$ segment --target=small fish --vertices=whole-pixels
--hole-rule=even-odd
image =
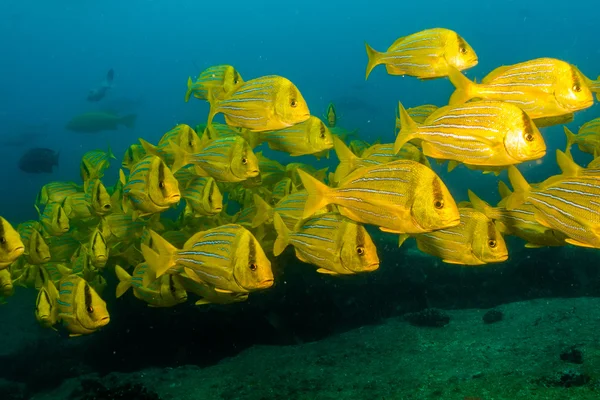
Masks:
[[[91,334],[109,323],[110,317],[106,307],[106,304],[88,283],[82,278],[76,275],[71,275],[61,279],[58,285],[59,297],[57,300],[58,310],[58,318],[62,321],[64,326],[70,333],[70,337],[86,334]]]
[[[449,105],[456,105],[461,104],[471,99],[476,98],[509,102],[521,108],[533,119],[560,116],[588,108],[593,105],[592,93],[585,83],[581,73],[571,65],[563,61],[549,58],[540,58],[513,65],[500,67],[493,71],[484,78],[480,84],[473,83],[456,69],[449,68],[449,77],[456,89],[450,98]]]
[[[146,154],[153,155],[160,157],[164,160],[167,165],[172,165],[174,161],[174,156],[171,144],[172,142],[188,153],[195,153],[201,150],[202,145],[195,131],[188,125],[184,124],[180,124],[163,135],[163,136],[156,147],[140,138],[139,140],[144,149]]]
[[[90,90],[86,99],[91,102],[97,102],[101,100],[106,96],[107,92],[111,89],[113,85],[114,75],[114,70],[111,68],[107,73],[105,78],[99,87]]]
[[[331,133],[325,124],[317,117],[311,116],[308,120],[280,130],[264,132],[260,133],[260,139],[267,142],[268,146],[272,149],[286,152],[293,156],[298,156],[314,154],[318,158],[324,154],[328,155],[328,151],[333,147],[333,139]]]
[[[163,160],[158,157],[149,155],[145,157],[133,167],[127,180],[122,170],[120,172],[120,179],[124,186],[123,193],[123,210],[134,209],[134,220],[139,216],[143,216],[165,211],[180,201],[181,195],[178,187],[178,183],[170,169],[166,165]]]
[[[215,115],[223,112],[227,124],[235,127],[246,128],[252,131],[258,132],[281,129],[285,128],[304,121],[311,116],[306,102],[297,88],[293,83],[284,77],[272,75],[254,79],[246,82],[220,100],[216,98],[210,101],[210,110],[207,124],[210,125]]]
[[[581,126],[577,134],[575,134],[565,126],[563,127],[567,138],[567,154],[570,154],[570,149],[572,145],[576,144],[580,151],[594,155],[600,152],[600,117],[587,122]]]
[[[45,264],[51,260],[51,256],[49,247],[44,239],[38,230],[34,228],[29,236],[27,241],[25,241],[26,246],[24,254],[26,259],[28,263],[33,264]]]
[[[212,66],[201,72],[194,83],[190,77],[188,78],[187,89],[185,96],[185,102],[188,102],[191,95],[202,100],[208,100],[208,95],[209,89],[213,89],[216,97],[220,99],[233,90],[243,84],[243,79],[235,68],[229,65]]]
[[[111,197],[103,184],[99,179],[88,181],[87,188],[85,195],[85,199],[88,204],[90,204],[90,209],[95,215],[100,216],[106,215],[112,211],[112,202]]]
[[[35,314],[36,319],[41,326],[47,328],[51,328],[58,323],[58,305],[57,301],[59,297],[58,290],[52,281],[49,280],[39,289],[36,301]]]
[[[70,234],[68,233],[61,236],[51,236],[46,239],[48,245],[50,249],[51,259],[52,262],[64,262],[70,260],[71,257],[80,246],[80,243]]]
[[[214,215],[220,213],[223,208],[223,197],[214,179],[210,177],[196,177],[188,183],[182,191],[182,196],[190,210],[197,216]]]
[[[95,133],[103,131],[117,131],[119,126],[123,126],[129,129],[133,129],[135,126],[135,122],[137,117],[135,114],[131,114],[123,116],[119,116],[111,112],[105,112],[100,111],[96,112],[90,112],[78,115],[72,118],[68,123],[65,128],[70,131],[81,133]]]
[[[308,195],[303,216],[308,217],[318,210],[329,204],[336,204],[341,214],[357,222],[379,226],[381,230],[396,233],[421,233],[456,226],[459,222],[458,209],[445,184],[432,170],[419,163],[409,160],[399,160],[385,164],[362,168],[355,171],[340,181],[336,188],[331,188],[303,171],[298,171]]]
[[[395,151],[399,151],[405,143],[411,140],[419,140],[424,155],[439,159],[448,159],[471,165],[504,166],[541,158],[545,155],[546,147],[543,137],[535,125],[525,112],[515,105],[498,101],[480,101],[456,106],[447,107],[443,113],[433,120],[429,119],[426,124],[417,125],[399,103],[402,130],[398,134],[395,144]]]
[[[327,122],[327,127],[332,128],[336,127],[337,122],[338,118],[337,113],[335,107],[333,103],[329,103],[325,114],[324,117]]]
[[[372,145],[367,142],[366,141],[357,139],[358,140],[352,140],[349,145],[350,150],[357,156],[361,158],[363,151],[370,147]]]
[[[297,188],[292,182],[291,178],[286,177],[281,180],[274,185],[272,190],[272,194],[270,203],[275,204],[282,199],[288,195],[296,192]]]
[[[51,202],[54,203],[61,203],[70,195],[82,192],[82,188],[74,182],[50,182],[42,187],[36,198],[36,205],[45,205]]]
[[[96,180],[101,178],[104,176],[104,172],[110,165],[110,159],[116,159],[109,146],[107,151],[98,150],[88,151],[83,156],[80,165],[80,172],[81,178],[84,183],[84,191],[87,187],[86,184],[90,181]]]
[[[254,198],[256,212],[251,225],[254,228],[259,227],[266,223],[272,223],[275,213],[279,214],[282,219],[289,230],[292,231],[298,222],[303,219],[304,209],[309,196],[305,189],[288,195],[282,199],[273,207],[266,201],[259,196],[255,195]],[[328,207],[324,207],[316,211],[314,215],[318,215],[332,211]]]
[[[48,203],[44,208],[43,214],[36,205],[35,207],[39,215],[40,221],[46,233],[51,236],[59,236],[64,234],[70,230],[70,223],[66,213],[60,204],[54,203]]]
[[[487,217],[482,213],[471,208],[459,208],[460,218],[460,224],[456,226],[421,234],[415,236],[419,250],[440,258],[447,263],[469,265],[479,265],[502,262],[508,259],[508,252],[504,239],[492,220]]]
[[[45,148],[32,148],[23,154],[19,160],[18,165],[19,169],[27,173],[52,173],[54,165],[58,167],[59,153],[51,149]]]
[[[274,245],[274,256],[280,255],[289,243],[293,245],[296,251],[296,255],[299,260],[317,266],[319,273],[334,275],[343,275],[374,271],[379,268],[379,260],[376,248],[369,234],[363,226],[337,213],[326,213],[304,220],[295,227],[294,231],[290,231],[279,215],[275,213],[274,220],[274,225],[278,235],[277,239]]]
[[[157,279],[153,270],[149,268],[147,264],[143,263],[136,266],[133,272],[133,276],[126,272],[123,268],[118,265],[115,266],[115,272],[119,281],[116,291],[116,297],[119,298],[133,286],[133,292],[135,297],[145,302],[150,306],[155,307],[172,307],[187,301],[187,293],[181,282],[182,278],[176,275],[166,274]]]
[[[11,273],[8,268],[3,268],[5,269],[0,269],[0,297],[6,298],[12,295],[14,291],[14,287],[11,275]]]
[[[61,204],[67,216],[70,220],[75,219],[85,219],[93,217],[91,204],[87,201],[88,197],[85,192],[80,192],[67,196]]]
[[[374,67],[380,64],[384,64],[389,75],[407,75],[425,79],[444,77],[448,75],[449,65],[461,70],[468,69],[478,64],[478,58],[475,52],[467,42],[455,32],[447,29],[436,28],[421,31],[398,39],[390,46],[386,52],[377,52],[366,43],[367,54],[369,59],[366,71],[366,80]]]
[[[425,122],[431,115],[439,109],[436,105],[426,104],[417,107],[409,108],[406,110],[408,114],[417,124],[421,124]],[[398,108],[397,120],[397,124],[396,129],[400,130],[402,126],[398,126],[400,111]]]
[[[107,245],[106,241],[103,235],[97,227],[92,234],[88,242],[85,246],[85,249],[89,254],[92,265],[97,268],[104,268],[108,260],[109,254],[109,249]]]
[[[182,167],[191,164],[197,166],[197,174],[204,176],[208,175],[220,182],[239,182],[258,175],[259,173],[259,162],[249,145],[241,136],[231,136],[213,140],[206,142],[205,146],[197,153],[189,153],[174,143],[171,144],[175,158],[172,169],[176,172]]]
[[[131,170],[134,165],[147,155],[145,150],[141,144],[134,144],[129,146],[123,157],[122,164],[121,162],[122,167]]]
[[[239,225],[231,224],[197,233],[189,239],[181,250],[176,248],[155,232],[151,231],[153,242],[156,252],[142,242],[141,248],[146,261],[155,272],[158,278],[170,269],[177,266],[185,272],[186,276],[198,282],[202,282],[214,286],[215,290],[228,293],[233,292],[246,293],[256,290],[270,288],[273,284],[273,275],[271,269],[271,264],[257,240],[249,231]]]

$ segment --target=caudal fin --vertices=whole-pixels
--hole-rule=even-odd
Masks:
[[[273,218],[273,208],[262,198],[254,193],[254,202],[256,209],[256,214],[252,222],[252,227],[255,228],[267,222]]]
[[[562,175],[569,176],[579,176],[583,168],[574,162],[573,158],[569,155],[568,155],[557,149],[556,152],[556,160],[558,165],[562,172]]]
[[[211,125],[215,115],[219,113],[218,108],[218,101],[216,97],[216,93],[214,89],[209,87],[207,95],[207,100],[209,103],[210,109],[209,107],[209,112],[206,125],[207,126]]]
[[[517,168],[513,165],[511,165],[508,170],[509,179],[514,191],[506,200],[506,204],[505,205],[506,209],[511,210],[516,208],[525,202],[530,193],[531,187]]]
[[[172,141],[170,141],[169,144],[171,148],[174,157],[174,161],[171,167],[171,171],[174,173],[186,165],[190,164],[189,160],[190,156],[186,151]]]
[[[277,233],[277,237],[274,244],[273,253],[276,256],[280,255],[285,249],[289,244],[290,236],[291,232],[285,224],[279,213],[275,213],[273,218],[274,222],[274,227]]]
[[[493,219],[493,208],[487,203],[480,198],[473,192],[470,190],[468,190],[468,197],[474,209],[482,213],[488,217]]]
[[[380,64],[381,64],[380,58],[383,53],[378,52],[371,47],[366,43],[365,43],[367,55],[368,57],[368,61],[366,69],[366,73],[365,80],[367,80],[370,73],[374,67]]]
[[[314,214],[317,211],[330,203],[328,195],[331,190],[328,186],[318,180],[309,174],[299,169],[297,171],[308,194],[303,215],[303,218],[307,218]]]
[[[129,114],[124,116],[120,118],[120,123],[129,129],[131,129],[135,128],[135,126],[137,115],[133,114]]]
[[[118,265],[115,265],[115,272],[119,282],[116,289],[116,298],[120,297],[129,290],[132,285],[131,282],[131,275],[126,272],[123,268]]]
[[[185,95],[185,102],[187,103],[192,93],[192,90],[193,82],[191,78],[192,77],[188,77],[187,85],[187,89]]]
[[[400,124],[401,128],[396,138],[394,145],[394,151],[396,155],[406,143],[412,139],[414,135],[418,130],[418,126],[414,120],[410,116],[406,110],[400,102],[398,104],[398,109],[400,116]]]
[[[339,164],[335,171],[334,177],[334,181],[338,182],[345,177],[355,169],[356,162],[359,159],[342,140],[335,135],[333,135],[334,144],[334,148],[339,160]]]
[[[451,96],[449,101],[449,105],[453,105],[462,104],[466,102],[475,96],[476,84],[463,75],[458,69],[453,66],[449,65],[448,68],[448,76],[451,82],[456,88],[454,92]]]
[[[142,253],[150,268],[155,271],[157,278],[161,276],[172,267],[175,266],[175,255],[178,250],[176,247],[171,244],[161,236],[152,230],[149,231],[152,239],[152,245],[158,251],[155,251],[147,245],[142,243],[141,246]]]

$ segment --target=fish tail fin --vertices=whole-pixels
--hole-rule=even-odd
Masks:
[[[414,120],[410,116],[406,110],[400,102],[398,104],[398,108],[400,116],[400,120],[401,128],[396,138],[394,145],[394,153],[397,154],[405,144],[413,138],[414,133],[418,131],[418,126]]]
[[[451,82],[455,87],[456,89],[451,96],[449,101],[449,105],[455,105],[464,103],[474,97],[476,85],[475,83],[471,81],[456,68],[450,65],[448,67],[448,76]]]
[[[303,214],[303,218],[307,218],[314,214],[315,212],[329,204],[328,194],[331,190],[328,186],[318,180],[309,174],[298,168],[298,173],[306,190],[307,190],[308,196]]]
[[[120,123],[129,129],[134,129],[137,117],[137,115],[135,114],[129,114],[120,118]]]
[[[509,188],[507,184],[503,181],[499,181],[498,184],[498,189],[500,196],[502,199],[506,198],[512,194],[512,192]]]
[[[480,198],[473,192],[470,190],[468,190],[468,197],[474,209],[482,213],[488,217],[488,218],[492,218],[492,207],[487,203]]]
[[[558,165],[561,170],[563,175],[570,176],[577,176],[582,169],[578,164],[574,162],[573,158],[558,149],[556,151],[556,160]]]
[[[170,141],[169,144],[172,150],[174,158],[173,164],[170,170],[174,173],[186,165],[190,164],[189,155],[186,151],[172,141]]]
[[[157,278],[163,275],[167,270],[175,265],[175,258],[174,260],[175,253],[178,249],[152,230],[149,231],[153,241],[153,246],[159,251],[157,252],[145,244],[141,245],[142,254],[151,269],[155,271]]]
[[[215,115],[219,112],[218,109],[218,100],[217,100],[215,92],[213,88],[208,88],[207,98],[210,107],[206,125],[208,126],[213,123],[212,122],[214,118]]]
[[[367,55],[368,57],[368,61],[366,69],[366,73],[365,80],[367,80],[370,73],[374,67],[380,64],[381,64],[380,58],[382,53],[379,52],[375,50],[370,46],[366,43],[365,43]]]
[[[192,77],[188,77],[187,85],[187,89],[185,95],[185,102],[187,103],[192,93],[192,88],[193,82],[191,78]]]
[[[335,181],[338,182],[345,177],[354,170],[356,162],[358,158],[342,140],[334,134],[333,138],[334,142],[334,148],[339,160],[339,165],[335,171],[334,178]]]
[[[291,232],[285,224],[279,213],[275,212],[273,217],[274,221],[274,227],[277,233],[277,237],[274,244],[273,253],[275,256],[279,256],[285,249],[289,245],[290,237]]]
[[[159,156],[158,152],[157,147],[148,142],[141,138],[138,139],[145,152],[150,155]]]
[[[116,298],[119,298],[131,288],[132,284],[132,278],[130,274],[126,272],[123,268],[118,265],[115,265],[115,272],[119,282],[116,289]]]
[[[256,209],[256,214],[252,222],[252,227],[255,228],[263,224],[273,217],[273,208],[262,198],[255,194],[253,196]]]
[[[509,179],[513,187],[514,191],[511,196],[506,199],[506,209],[511,210],[523,204],[529,195],[531,188],[530,186],[518,169],[513,165],[508,168]]]
[[[576,135],[566,126],[563,126],[564,131],[566,136],[566,146],[565,151],[566,155],[572,158],[571,147],[576,143],[577,139]]]

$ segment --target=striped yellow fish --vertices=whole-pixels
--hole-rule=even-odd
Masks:
[[[51,236],[59,236],[68,232],[70,228],[70,222],[64,210],[60,204],[54,203],[48,203],[44,208],[43,214],[36,205],[36,210],[38,211],[39,219],[46,233]]]
[[[444,28],[435,28],[418,32],[398,39],[383,53],[375,51],[366,43],[366,48],[369,61],[367,65],[366,74],[366,79],[374,67],[380,64],[385,64],[387,73],[391,75],[405,75],[414,76],[421,79],[444,77],[448,75],[448,67],[452,66],[460,70],[468,69],[478,64],[478,58],[475,52],[467,42],[455,32]]]
[[[258,196],[254,196],[256,212],[252,222],[252,227],[254,228],[266,223],[272,223],[275,213],[279,214],[285,224],[289,230],[293,230],[296,225],[303,217],[305,206],[308,199],[308,194],[304,189],[288,195],[282,199],[273,207],[268,204],[265,200]],[[315,211],[315,215],[326,213],[331,211],[327,206]]]
[[[155,156],[150,155],[145,157],[133,167],[127,179],[121,169],[120,174],[120,180],[124,186],[123,191],[123,210],[126,212],[133,207],[135,220],[138,216],[142,216],[165,211],[166,210],[179,202],[181,197],[177,181],[170,170],[166,165],[163,160]]]
[[[208,141],[202,149],[196,153],[190,153],[173,143],[171,145],[175,159],[172,169],[177,172],[181,167],[192,163],[196,168],[197,173],[204,176],[208,175],[220,182],[239,182],[249,178],[256,177],[259,173],[259,162],[249,145],[241,136],[230,136]]]
[[[86,190],[88,182],[94,180],[102,178],[104,175],[104,171],[109,168],[111,159],[116,159],[110,147],[109,147],[107,151],[98,150],[88,151],[83,156],[80,165],[80,172],[81,178],[84,183],[84,190]]]
[[[459,208],[460,216],[460,224],[456,226],[421,234],[415,236],[419,250],[440,258],[447,263],[469,265],[479,265],[502,262],[508,259],[508,251],[504,239],[493,221],[480,212],[471,208]]]
[[[342,180],[336,188],[329,187],[303,171],[299,171],[304,186],[308,193],[308,199],[305,206],[304,217],[309,217],[316,211],[330,204],[337,204],[341,214],[357,222],[379,226],[381,230],[397,233],[421,233],[457,225],[459,221],[457,206],[444,183],[431,169],[411,160],[400,160],[390,163],[362,168],[355,171]]]
[[[101,328],[109,323],[110,317],[106,307],[106,304],[89,284],[82,278],[76,275],[72,275],[61,279],[58,286],[59,296],[57,300],[58,308],[58,317],[63,323],[66,329],[70,332],[70,336],[78,336],[84,334],[90,334]]]
[[[317,117],[312,116],[305,121],[281,130],[261,132],[259,136],[262,141],[266,141],[271,149],[287,152],[292,156],[314,155],[318,158],[333,148],[333,138],[331,133],[325,124]]]
[[[581,126],[577,134],[575,134],[564,125],[564,129],[567,139],[567,148],[566,152],[570,155],[570,149],[572,145],[576,144],[580,151],[594,155],[600,153],[600,117],[587,122]]]
[[[538,129],[525,112],[515,105],[499,101],[481,101],[446,108],[444,113],[420,126],[416,124],[399,103],[402,130],[398,134],[395,144],[395,151],[399,151],[405,143],[411,140],[420,140],[424,155],[438,159],[450,159],[472,165],[499,166],[510,165],[541,158],[545,155],[546,147],[544,140]]]
[[[85,193],[85,200],[90,206],[91,211],[96,215],[100,216],[105,215],[111,212],[112,210],[111,198],[102,182],[98,179],[93,180],[89,180],[87,183],[87,189]]]
[[[0,269],[0,296],[5,298],[11,296],[14,292],[14,286],[11,274],[8,268]]]
[[[327,127],[332,128],[336,127],[337,122],[338,118],[337,113],[335,107],[333,103],[329,103],[325,114],[324,117],[327,122]]]
[[[181,277],[182,284],[186,291],[193,293],[201,297],[201,300],[196,301],[195,305],[220,304],[229,304],[237,302],[242,302],[248,300],[248,293],[223,293],[215,291],[215,288],[205,283],[200,283],[188,278]]]
[[[132,167],[144,157],[147,155],[142,145],[138,144],[134,144],[129,146],[125,153],[121,164],[123,168],[131,170]]]
[[[118,265],[115,266],[115,272],[119,281],[116,291],[116,298],[121,297],[129,288],[133,287],[133,292],[135,297],[145,302],[150,306],[155,307],[171,307],[187,301],[187,293],[181,283],[181,277],[168,274],[156,279],[153,272],[145,262],[136,266],[133,271],[133,275],[129,275],[123,268]]]
[[[272,190],[272,194],[271,203],[275,204],[282,199],[288,195],[297,192],[297,187],[293,183],[291,179],[286,177],[281,180],[274,185]]]
[[[196,216],[214,215],[220,213],[223,208],[223,197],[214,179],[210,177],[197,177],[190,181],[186,186],[182,188],[182,196],[186,202],[186,207]]]
[[[294,246],[297,258],[301,261],[317,266],[317,272],[332,275],[346,275],[373,271],[379,268],[379,260],[376,247],[366,229],[361,225],[337,213],[326,213],[306,219],[296,226],[293,231],[289,230],[279,215],[275,213],[274,220],[274,225],[278,235],[274,247],[274,255],[280,255],[289,244]]]
[[[151,231],[154,247],[156,252],[146,245],[142,244],[142,252],[148,264],[156,273],[157,278],[161,276],[170,269],[175,267],[183,270],[188,277],[198,282],[203,282],[215,287],[215,291],[247,293],[256,290],[270,288],[273,284],[273,275],[271,269],[271,264],[257,240],[251,233],[240,225],[230,224],[195,234],[185,244],[182,250],[177,249],[155,232]]]
[[[36,204],[40,206],[45,205],[50,202],[55,203],[62,203],[65,199],[68,196],[82,191],[82,188],[78,185],[72,182],[50,182],[42,187],[36,198]]]
[[[0,216],[0,269],[6,268],[23,254],[25,250],[25,247],[19,234],[6,219]]]
[[[44,264],[50,261],[51,257],[50,250],[48,245],[38,230],[34,228],[30,231],[25,240],[25,236],[21,234],[25,248],[24,255],[28,263],[33,264]],[[18,228],[19,232],[22,227],[21,223]]]
[[[333,181],[337,183],[352,172],[360,168],[382,164],[402,159],[402,157],[394,152],[394,144],[375,145],[364,150],[361,157],[356,156],[344,142],[337,137],[334,137],[334,146],[339,162],[337,167],[333,176]]]
[[[509,170],[509,177],[515,192],[507,199],[506,208],[510,210],[518,207],[525,202],[529,202],[535,209],[535,220],[546,227],[560,231],[569,237],[564,241],[577,246],[600,248],[600,204],[597,200],[600,196],[600,178],[596,177],[568,176],[548,182],[538,189],[532,188],[520,173],[516,167],[512,166]]]
[[[207,125],[211,124],[215,115],[223,112],[227,124],[234,127],[247,128],[252,131],[258,132],[282,129],[307,120],[311,116],[308,107],[298,88],[289,80],[280,76],[271,75],[247,81],[223,99],[216,98],[210,101],[210,108]]]
[[[185,96],[185,102],[187,102],[192,94],[197,98],[203,100],[208,100],[208,93],[209,89],[214,89],[214,95],[218,98],[222,98],[228,93],[240,86],[244,82],[238,71],[233,67],[229,65],[216,65],[208,68],[200,73],[195,82],[192,81],[191,77],[188,78],[187,89]]]
[[[461,104],[473,98],[480,98],[486,100],[497,100],[509,102],[523,109],[533,119],[559,116],[588,108],[593,105],[593,97],[580,72],[570,64],[560,60],[548,58],[541,58],[509,66],[502,66],[493,71],[484,78],[480,84],[473,83],[455,68],[449,68],[449,77],[456,89],[450,98],[449,105]]]
[[[180,124],[175,127],[163,135],[157,146],[151,144],[140,138],[139,140],[146,154],[158,156],[163,159],[168,166],[173,165],[174,159],[173,151],[170,144],[174,143],[187,153],[197,153],[201,148],[201,142],[195,131],[188,125]]]
[[[566,245],[566,235],[556,230],[548,228],[538,223],[535,218],[535,208],[529,203],[525,203],[514,209],[508,210],[502,207],[492,207],[482,200],[469,190],[469,198],[473,207],[495,222],[500,231],[504,234],[516,236],[522,239],[526,242],[525,247],[530,248],[534,248],[550,246],[562,246]]]

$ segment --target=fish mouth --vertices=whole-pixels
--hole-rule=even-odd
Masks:
[[[100,319],[99,324],[99,326],[103,326],[107,325],[110,321],[110,317],[108,316],[107,316]]]
[[[264,289],[272,287],[274,283],[274,279],[268,279],[270,280],[265,280],[259,283],[257,287],[257,289]]]
[[[15,257],[15,258],[21,256],[24,252],[25,249],[24,246],[19,246],[11,251],[9,254],[10,258]]]
[[[368,265],[364,270],[366,272],[370,272],[378,269],[380,265],[380,264],[378,261],[377,263],[373,263]]]

